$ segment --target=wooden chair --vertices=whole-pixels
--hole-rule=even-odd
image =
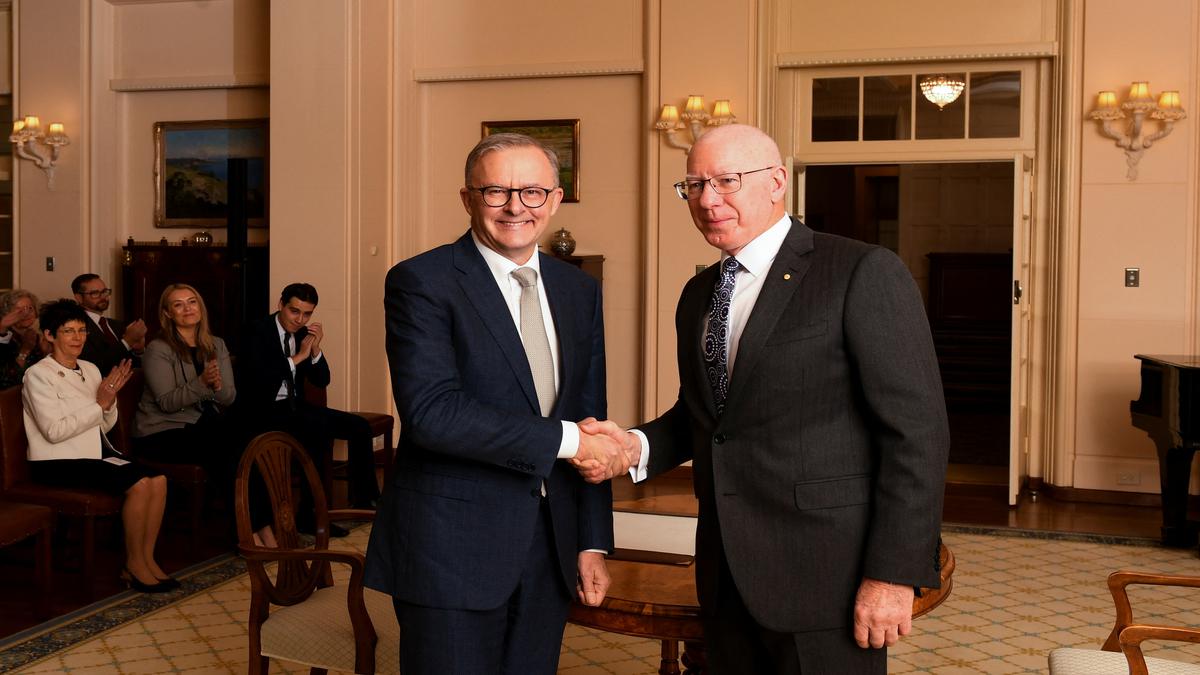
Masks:
[[[37,484],[30,480],[27,439],[23,419],[22,387],[18,385],[0,391],[0,452],[2,456],[0,463],[0,491],[5,499],[51,507],[58,515],[79,519],[82,523],[82,573],[90,578],[95,569],[95,521],[97,517],[115,515],[121,510],[124,498],[92,490],[62,488]]]
[[[0,501],[0,547],[11,545],[32,537],[37,537],[35,548],[35,573],[38,592],[35,598],[34,612],[41,617],[49,617],[49,598],[51,583],[51,537],[54,519],[54,511],[48,507],[39,505]]]
[[[193,545],[199,546],[202,534],[207,476],[204,468],[199,465],[148,461],[138,458],[140,463],[162,473],[171,484],[184,488],[189,496],[190,523]],[[145,381],[142,369],[136,367],[132,372],[131,377],[118,393],[117,399],[118,413],[118,423],[109,434],[110,439],[116,447],[132,456],[136,456],[132,441],[132,432],[138,404],[143,394]]]
[[[249,672],[254,675],[267,674],[270,657],[310,664],[313,675],[333,669],[358,673],[399,672],[399,630],[390,596],[363,587],[365,557],[356,551],[328,550],[330,517],[342,520],[373,520],[374,510],[328,510],[318,471],[298,441],[284,432],[272,432],[258,436],[248,445],[239,465],[235,489],[235,505],[240,552],[245,559],[251,583],[249,623]],[[252,470],[256,470],[265,484],[273,514],[273,528],[279,548],[254,546],[249,510],[249,492]],[[302,548],[294,519],[299,492],[293,488],[293,471],[310,486],[315,502],[316,537],[312,548]],[[348,585],[334,586],[330,563],[349,565],[351,573]],[[279,563],[273,579],[266,566],[271,562]],[[271,605],[282,606],[272,612]]]
[[[1200,576],[1163,575],[1130,571],[1117,571],[1108,576],[1108,586],[1115,602],[1116,620],[1113,630],[1100,650],[1069,648],[1054,649],[1049,656],[1050,675],[1190,675],[1200,675],[1200,666],[1171,660],[1143,657],[1140,644],[1147,639],[1159,639],[1200,644],[1200,627],[1176,627],[1134,623],[1132,610],[1126,589],[1131,584],[1200,588]]]

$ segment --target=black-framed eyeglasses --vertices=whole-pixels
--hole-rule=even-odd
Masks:
[[[778,168],[775,165],[755,170],[722,174],[706,179],[688,179],[673,184],[677,194],[681,199],[688,200],[697,199],[702,195],[705,184],[710,185],[716,194],[730,194],[739,191],[742,186],[742,176]]]
[[[545,188],[532,186],[520,188],[507,188],[499,186],[468,187],[469,190],[481,193],[485,205],[493,207],[502,207],[508,204],[513,193],[517,194],[520,201],[527,208],[539,208],[547,202],[549,194],[558,188]]]
[[[112,293],[111,289],[105,288],[107,289],[103,289],[87,291],[82,292],[81,294],[90,298],[96,298],[109,297]]]

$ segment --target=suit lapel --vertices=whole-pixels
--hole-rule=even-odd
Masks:
[[[712,389],[708,382],[702,348],[713,289],[716,283],[720,268],[720,264],[712,264],[698,275],[692,289],[681,299],[680,316],[686,318],[690,324],[684,340],[680,356],[681,364],[690,364],[690,368],[681,369],[681,378],[683,373],[691,373],[695,376],[690,382],[684,381],[681,385],[698,393],[699,397],[710,417],[716,419],[716,407]]]
[[[811,256],[806,255],[813,249],[813,232],[793,217],[791,228],[772,264],[743,331],[739,343],[733,372],[730,379],[726,410],[738,399],[762,355],[762,349],[785,308],[811,266]]]
[[[547,258],[538,251],[535,255],[541,256],[539,266],[558,342],[559,368],[559,389],[552,415],[557,417],[562,401],[569,400],[568,395],[564,395],[563,388],[567,386],[569,379],[566,373],[571,373],[578,355],[574,353],[573,346],[577,343],[578,337],[575,333],[575,323],[564,318],[568,315],[563,311],[572,305],[572,298],[568,297],[568,285],[562,275],[563,270],[558,265],[546,264]]]
[[[541,412],[527,358],[517,330],[507,306],[487,265],[478,251],[469,232],[456,242],[453,248],[453,263],[462,275],[457,279],[463,292],[480,317],[482,324],[497,343],[518,380],[532,410]]]

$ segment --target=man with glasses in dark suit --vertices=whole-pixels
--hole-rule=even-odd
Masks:
[[[103,316],[110,306],[111,291],[102,278],[92,272],[76,276],[71,285],[75,300],[86,312],[91,320],[88,330],[86,342],[80,358],[95,364],[102,374],[106,374],[123,359],[132,359],[135,366],[140,365],[139,358],[145,347],[147,329],[143,319],[138,319],[128,324]]]

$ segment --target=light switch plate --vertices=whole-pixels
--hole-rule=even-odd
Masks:
[[[50,272],[54,271],[55,267],[55,258],[51,256],[47,256],[45,264],[46,271],[50,271]]]
[[[1124,273],[1124,285],[1127,287],[1140,287],[1140,268],[1132,268],[1125,268]]]

